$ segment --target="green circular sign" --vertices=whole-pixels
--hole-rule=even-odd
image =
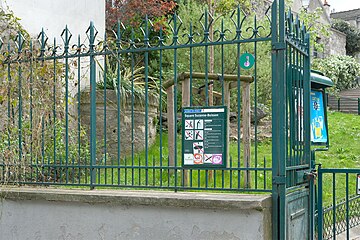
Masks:
[[[244,69],[248,69],[252,68],[255,62],[254,56],[251,54],[249,53],[245,53],[241,55],[239,61],[240,67]]]

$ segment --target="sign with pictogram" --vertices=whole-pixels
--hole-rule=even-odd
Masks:
[[[226,147],[227,119],[227,110],[225,106],[217,107],[187,107],[182,109],[182,158],[184,167],[196,167],[200,168],[203,167],[222,168],[226,166],[226,161],[227,151]]]

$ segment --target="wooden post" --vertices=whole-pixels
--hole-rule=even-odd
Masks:
[[[176,143],[174,139],[174,137],[175,125],[177,120],[174,111],[174,87],[172,84],[171,86],[167,88],[167,112],[168,132],[168,141],[169,161],[169,166],[174,166],[174,158],[175,154],[174,147]]]
[[[251,138],[250,134],[251,128],[250,104],[250,83],[244,83],[243,85],[242,98],[242,109],[243,113],[242,114],[243,118],[242,123],[243,133],[243,137],[242,142],[243,140],[244,154],[244,167],[251,167]],[[244,188],[251,188],[251,174],[249,170],[246,170],[244,176]]]
[[[227,136],[226,140],[227,158],[226,156],[227,161],[226,166],[229,167],[230,165],[230,153],[229,155],[230,149],[229,150],[230,144],[229,145],[230,134],[230,82],[225,82],[224,85],[224,94],[225,94],[224,98],[224,102],[227,107]]]
[[[182,107],[185,107],[190,106],[190,80],[191,79],[187,78],[183,80],[182,85]],[[189,174],[188,170],[183,170],[184,176],[184,186],[188,186],[189,184],[188,185],[189,178],[188,174]],[[182,127],[184,127],[183,125]]]

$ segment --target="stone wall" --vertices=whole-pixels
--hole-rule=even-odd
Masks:
[[[171,239],[178,240],[185,239],[202,240],[206,239],[237,240],[266,240],[271,239],[271,195],[266,195],[185,193],[145,191],[102,191],[96,190],[88,191],[82,190],[17,188],[3,189],[1,191],[1,202],[0,233],[1,239],[13,240],[22,239],[53,239],[84,240],[89,239],[164,240]]]
[[[134,125],[134,129],[132,130],[132,117],[131,100],[127,100],[126,102],[121,103],[120,120],[120,136],[121,156],[122,158],[130,154],[132,150],[132,131],[134,135],[134,152],[141,152],[145,147],[145,102],[135,101],[133,115]],[[106,90],[106,139],[107,153],[113,158],[117,159],[118,147],[118,114],[117,95],[115,90]],[[104,121],[105,117],[104,112],[104,90],[97,90],[96,95],[96,109],[97,147],[98,157],[100,158],[103,153],[104,145]],[[148,142],[149,146],[154,143],[156,137],[156,133],[158,110],[158,98],[157,98],[149,94],[148,111]],[[89,136],[90,130],[90,93],[88,90],[81,93],[81,98],[80,113],[82,126],[86,128]]]
[[[332,55],[346,55],[346,48],[345,50],[346,42],[346,35],[343,33],[335,29],[330,28],[331,33],[330,38],[325,42],[324,55],[326,57]]]

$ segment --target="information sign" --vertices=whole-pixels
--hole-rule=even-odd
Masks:
[[[326,144],[328,141],[327,131],[326,124],[325,109],[323,97],[323,92],[321,91],[311,90],[311,117],[310,121],[311,127],[311,142],[315,144]]]
[[[227,110],[225,106],[219,107],[189,107],[183,108],[182,113],[182,161],[184,167],[204,167],[221,168],[226,166],[227,148],[226,150],[227,116]]]
[[[255,59],[253,55],[249,53],[245,53],[241,55],[239,61],[240,67],[244,69],[248,69],[252,68],[255,62]]]

